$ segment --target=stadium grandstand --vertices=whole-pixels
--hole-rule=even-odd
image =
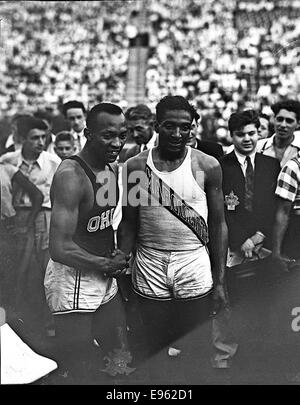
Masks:
[[[71,99],[79,99],[89,107],[100,101],[107,100],[117,103],[124,108],[140,102],[146,103],[152,110],[160,98],[167,94],[180,94],[188,98],[202,113],[201,129],[203,138],[215,138],[226,144],[226,130],[227,120],[233,110],[251,107],[263,109],[268,113],[268,105],[278,99],[289,97],[299,98],[300,76],[300,2],[296,0],[273,0],[268,2],[259,0],[155,0],[141,1],[0,1],[1,28],[0,49],[2,62],[0,68],[0,101],[1,119],[5,120],[18,112],[28,112],[44,107],[55,115],[60,114],[60,105]]]

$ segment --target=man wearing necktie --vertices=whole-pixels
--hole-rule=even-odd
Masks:
[[[280,171],[280,163],[275,159],[256,152],[256,146],[259,138],[258,131],[260,124],[258,115],[253,109],[231,114],[228,124],[234,148],[232,152],[220,159],[223,175],[223,187],[225,214],[226,221],[228,228],[228,237],[227,276],[232,276],[234,271],[229,268],[248,260],[267,257],[271,252],[272,246],[272,227],[275,215],[275,192],[277,177]],[[226,353],[226,345],[230,348],[232,344],[228,344],[228,336],[237,335],[242,340],[242,330],[240,322],[234,323],[240,318],[236,314],[240,310],[236,309],[232,313],[230,322],[224,317],[225,321],[219,322],[216,318],[214,339],[215,346],[220,348],[219,361],[230,359],[230,352]],[[240,314],[247,324],[245,341],[241,344],[246,347],[245,342],[251,340],[251,330],[261,326],[262,319],[256,305],[255,298],[250,306],[241,306]],[[231,287],[230,279],[228,277],[229,299],[232,300]],[[246,302],[239,290],[240,305]],[[249,289],[249,293],[255,293]]]
[[[86,125],[85,119],[86,117],[86,110],[84,106],[81,102],[74,100],[68,102],[63,105],[63,113],[66,119],[69,123],[71,128],[70,132],[71,132],[74,138],[75,144],[75,153],[80,152],[83,148],[86,142],[86,138],[84,134],[84,129]]]
[[[125,114],[128,132],[128,139],[134,142],[135,144],[125,150],[123,154],[121,153],[119,161],[124,162],[130,158],[137,155],[137,154],[153,147],[156,145],[156,136],[154,132],[153,126],[154,122],[153,115],[151,111],[145,104],[140,104],[135,106],[128,109]]]
[[[280,170],[280,166],[277,160],[261,154],[256,153],[256,145],[259,138],[258,131],[260,124],[258,114],[252,110],[247,110],[242,112],[234,113],[230,116],[228,125],[234,147],[233,151],[222,158],[220,162],[223,170],[223,191],[225,199],[225,211],[229,234],[229,254],[228,265],[234,265],[246,258],[250,259],[259,252],[263,246],[271,250],[272,226],[274,220],[276,180]]]
[[[250,156],[246,156],[245,163],[246,163],[245,180],[245,209],[251,212],[253,208],[253,203],[254,183],[254,170],[252,165]]]

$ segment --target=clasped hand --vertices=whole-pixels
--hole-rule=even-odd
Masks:
[[[118,277],[125,272],[129,266],[129,261],[131,257],[131,255],[127,255],[119,249],[117,249],[113,251],[109,260],[109,270],[105,271],[104,275],[107,276],[116,278]]]

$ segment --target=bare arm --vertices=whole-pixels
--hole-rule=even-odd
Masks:
[[[228,232],[224,214],[224,201],[222,189],[222,173],[219,165],[211,168],[206,181],[206,191],[208,207],[208,224],[210,240],[210,246],[211,258],[214,282],[217,283],[223,283],[224,280],[225,266],[227,254],[228,242]]]
[[[134,187],[136,187],[137,183],[129,183],[128,179],[130,175],[137,167],[135,163],[129,161],[124,164],[122,172],[123,195],[122,208],[122,220],[118,229],[118,241],[119,241],[121,250],[128,254],[135,251],[136,243],[137,233],[138,219],[138,207],[134,205],[131,196],[134,191]]]
[[[282,242],[288,226],[290,211],[291,211],[292,203],[291,201],[280,198],[278,198],[278,202],[273,233],[273,257],[281,257]]]
[[[84,199],[86,190],[82,185],[82,177],[74,174],[74,168],[61,168],[55,175],[53,180],[51,193],[53,202],[50,230],[50,254],[53,260],[62,263],[71,267],[111,274],[117,270],[125,268],[126,264],[125,255],[118,254],[112,259],[91,254],[77,245],[73,240],[73,236],[76,230],[80,205]]]
[[[219,308],[220,304],[224,306],[228,305],[228,299],[225,284],[225,267],[228,245],[228,232],[224,214],[224,201],[222,189],[222,174],[220,164],[215,164],[208,172],[205,184],[205,189],[207,197],[208,209],[208,225],[210,241],[210,247],[212,271],[214,286],[215,312]]]
[[[18,185],[24,189],[29,196],[32,204],[32,208],[30,212],[30,214],[27,221],[27,226],[30,227],[32,226],[37,215],[41,208],[44,198],[42,193],[26,176],[25,177],[21,171],[17,171],[13,178],[13,179]]]

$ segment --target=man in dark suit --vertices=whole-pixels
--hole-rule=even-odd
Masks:
[[[192,130],[191,130],[189,139],[187,143],[187,145],[199,150],[209,155],[214,157],[219,160],[220,160],[220,158],[224,156],[224,152],[222,146],[216,142],[210,141],[204,141],[200,140],[196,137],[197,133],[197,123],[200,118],[199,114],[195,111],[195,119],[192,125]]]
[[[128,131],[128,143],[132,145],[127,148],[124,148],[124,152],[121,152],[119,159],[120,162],[124,162],[130,158],[135,156],[139,153],[147,149],[149,149],[155,146],[156,138],[153,127],[154,123],[153,115],[150,109],[145,105],[143,104],[139,104],[135,106],[128,109],[125,114]]]
[[[228,259],[236,259],[251,258],[260,252],[262,247],[271,249],[272,232],[275,210],[275,191],[277,178],[280,171],[280,166],[277,160],[268,156],[256,153],[256,145],[259,137],[258,130],[260,123],[257,113],[251,109],[242,112],[234,113],[230,116],[228,124],[234,147],[233,151],[222,158],[220,162],[223,172],[223,190],[225,202],[225,214],[228,227],[230,255]]]
[[[223,173],[223,189],[225,208],[225,217],[228,229],[228,241],[229,249],[227,259],[227,269],[226,273],[229,292],[229,299],[234,303],[237,294],[239,301],[239,305],[233,307],[229,322],[219,322],[216,326],[215,335],[216,345],[222,348],[230,332],[234,337],[234,341],[239,341],[243,349],[254,362],[258,361],[253,344],[258,342],[260,349],[267,333],[271,335],[275,326],[273,320],[273,307],[269,304],[272,300],[269,290],[261,290],[264,284],[260,282],[253,284],[255,277],[238,277],[239,272],[233,266],[252,259],[265,258],[271,254],[272,246],[272,226],[274,221],[276,200],[275,192],[280,165],[278,160],[256,152],[256,147],[259,136],[258,129],[260,125],[258,114],[253,109],[240,112],[234,113],[230,116],[228,124],[234,147],[233,151],[223,157],[220,161]],[[272,281],[273,267],[267,267],[265,262],[255,262],[252,269],[258,265],[259,269],[257,273],[270,274],[269,281]],[[265,314],[261,315],[262,308]]]
[[[219,160],[220,158],[224,156],[224,154],[222,146],[216,142],[210,141],[204,141],[197,139],[196,140],[196,144],[194,147],[199,150],[205,153],[214,157]]]

